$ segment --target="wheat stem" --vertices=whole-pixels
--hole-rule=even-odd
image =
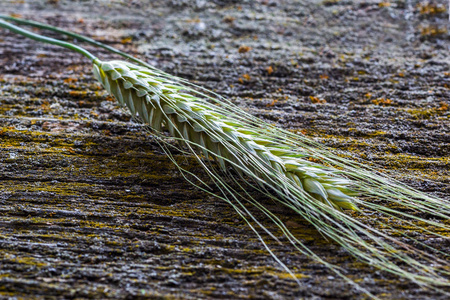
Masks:
[[[19,27],[4,21],[0,19],[0,27],[6,28],[13,32],[20,34],[34,40],[42,42],[60,46],[77,52],[81,54],[92,61],[97,58],[88,51],[83,48],[76,45],[55,39],[43,36],[23,29]]]

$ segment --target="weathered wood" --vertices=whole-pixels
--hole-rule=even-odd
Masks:
[[[151,135],[144,132],[100,87],[92,76],[89,62],[79,55],[57,47],[37,43],[0,30],[0,259],[0,295],[30,298],[240,298],[361,298],[365,296],[321,265],[295,252],[288,246],[267,240],[278,256],[297,273],[301,287],[272,259],[256,236],[230,206],[190,186],[160,150]],[[14,13],[82,33],[144,58],[157,67],[216,91],[258,116],[291,130],[297,130],[319,141],[395,171],[392,175],[424,191],[448,198],[449,192],[449,37],[446,13],[433,13],[417,1],[265,1],[236,3],[224,1],[138,1],[125,2],[95,1],[84,5],[71,1],[2,4],[3,13]],[[318,254],[341,267],[364,288],[382,298],[439,299],[444,297],[357,262],[337,246],[319,238],[317,232],[285,209],[273,207],[293,231]],[[202,177],[202,171],[192,158],[178,157],[179,161]],[[88,47],[101,58],[114,58],[109,53]],[[442,251],[450,251],[450,243],[442,241]],[[270,230],[277,231],[272,224],[265,224]]]

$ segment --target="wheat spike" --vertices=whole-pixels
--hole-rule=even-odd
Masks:
[[[217,111],[217,107],[201,99],[185,93],[180,93],[183,87],[158,76],[155,72],[142,67],[121,61],[100,62],[97,58],[94,62],[94,75],[110,93],[114,95],[121,105],[128,107],[133,116],[138,116],[155,130],[160,131],[163,126],[167,128],[173,137],[180,138],[199,146],[206,156],[211,156],[218,161],[224,171],[228,165],[240,172],[259,176],[261,185],[266,182],[287,181],[308,193],[317,200],[338,209],[350,209],[357,210],[351,196],[354,192],[349,188],[351,181],[344,178],[336,177],[333,171],[327,169],[320,165],[307,160],[307,155],[282,146],[275,141],[262,138],[260,133],[253,130]]]
[[[94,62],[94,75],[110,93],[114,95],[121,105],[127,106],[131,113],[141,119],[155,130],[160,131],[166,128],[173,137],[186,144],[188,148],[194,147],[201,150],[206,158],[210,156],[218,161],[219,166],[225,171],[228,166],[256,181],[261,186],[269,188],[277,194],[277,201],[296,210],[315,225],[319,231],[343,245],[354,255],[379,267],[418,282],[427,282],[429,278],[423,275],[437,276],[433,268],[414,260],[406,253],[386,241],[396,242],[393,238],[368,228],[340,211],[344,209],[357,210],[356,201],[364,206],[375,208],[371,203],[352,197],[355,193],[351,188],[355,183],[351,180],[338,175],[339,171],[312,162],[307,159],[310,155],[306,149],[294,148],[286,143],[282,136],[283,132],[275,130],[275,134],[271,133],[247,120],[241,115],[212,104],[206,100],[183,92],[187,87],[164,77],[149,69],[121,61],[100,62],[97,58]],[[406,261],[416,268],[417,274],[405,270],[392,262],[396,259]],[[366,242],[354,232],[359,231],[372,239],[375,245]],[[421,251],[413,252],[417,255],[427,258]],[[435,276],[435,282],[446,283]],[[384,248],[387,252],[379,251],[376,246]],[[362,246],[369,254],[359,250]],[[446,212],[439,212],[435,213],[445,216]],[[373,184],[370,188],[376,192],[376,188]],[[300,242],[291,237],[294,244]],[[377,197],[384,197],[380,192]],[[420,201],[415,203],[420,208]],[[260,204],[252,202],[263,209]]]

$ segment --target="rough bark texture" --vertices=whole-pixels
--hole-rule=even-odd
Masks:
[[[91,74],[91,64],[78,54],[53,46],[40,44],[0,29],[0,297],[49,298],[162,298],[322,299],[365,298],[364,293],[355,289],[321,265],[297,253],[289,246],[267,241],[279,257],[298,274],[299,286],[272,258],[246,224],[229,205],[202,192],[187,183],[149,135],[102,90]],[[426,192],[449,198],[449,100],[450,94],[448,14],[445,1],[340,1],[336,0],[314,1],[186,1],[13,1],[1,0],[3,13],[14,13],[84,34],[138,56],[169,73],[183,77],[228,97],[253,114],[287,129],[296,130],[326,144],[395,171],[392,175]],[[318,254],[341,267],[364,288],[381,298],[394,299],[436,299],[445,297],[361,264],[335,245],[320,238],[312,228],[283,208],[273,207],[293,231]],[[180,162],[202,176],[201,170],[192,158],[177,156]],[[106,52],[86,46],[101,58],[115,58]],[[449,242],[442,241],[442,251],[450,251]]]

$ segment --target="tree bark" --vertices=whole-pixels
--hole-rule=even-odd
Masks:
[[[320,264],[296,252],[287,243],[279,244],[265,236],[267,243],[287,266],[295,272],[300,285],[271,257],[255,234],[230,206],[190,185],[160,149],[152,136],[130,118],[93,78],[90,61],[65,49],[43,44],[0,30],[0,262],[0,297],[49,298],[164,298],[188,299],[211,298],[270,299],[365,298],[364,293],[350,285]],[[3,11],[77,32],[136,55],[168,73],[182,77],[227,97],[251,113],[281,127],[304,134],[327,145],[376,164],[394,177],[420,190],[449,199],[449,104],[450,94],[448,13],[429,9],[418,1],[377,2],[373,1],[175,1],[93,1],[82,5],[72,1],[56,1],[2,4]],[[302,241],[322,257],[344,269],[347,276],[381,299],[442,299],[446,297],[360,263],[336,245],[321,238],[313,228],[287,210],[267,202]],[[205,176],[194,159],[175,153],[176,159],[201,177]],[[119,58],[102,50],[85,46],[103,60]],[[450,252],[449,240],[442,242],[442,251]],[[266,223],[267,228],[282,237],[273,224]]]

